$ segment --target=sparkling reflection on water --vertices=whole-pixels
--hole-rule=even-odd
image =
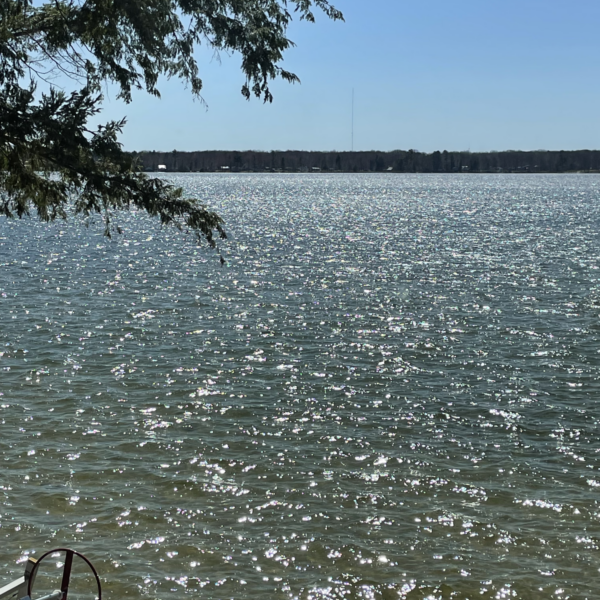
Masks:
[[[600,217],[598,176],[324,175],[180,175],[172,179],[222,212],[233,239],[223,247],[228,265],[221,269],[217,255],[137,214],[120,217],[125,234],[109,242],[98,225],[0,221],[0,532],[3,581],[20,575],[26,555],[66,544],[87,553],[101,572],[107,597],[299,598],[588,598],[597,597],[600,475],[598,425],[600,298],[598,283]]]

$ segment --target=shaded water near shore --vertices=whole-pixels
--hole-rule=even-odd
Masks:
[[[125,234],[108,241],[97,224],[0,221],[0,573],[5,581],[20,575],[24,556],[65,544],[84,551],[99,568],[108,597],[297,598],[594,598],[599,579],[600,405],[599,176],[419,175],[182,175],[171,178],[224,215],[232,239],[222,246],[228,264],[221,269],[217,255],[135,213],[119,217]]]

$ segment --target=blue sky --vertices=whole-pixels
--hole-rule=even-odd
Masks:
[[[274,103],[266,105],[255,99],[248,102],[239,94],[243,79],[239,67],[239,57],[222,55],[217,61],[209,51],[201,49],[198,54],[207,108],[192,99],[180,81],[163,81],[160,100],[138,93],[131,105],[123,105],[108,94],[103,119],[127,117],[128,121],[122,140],[127,150],[208,150],[212,149],[259,150],[351,150],[351,97],[354,88],[354,150],[416,149],[421,151],[446,150],[567,149],[600,148],[600,2],[593,0],[467,0],[456,2],[445,0],[338,0],[333,3],[344,13],[345,22],[331,22],[321,15],[316,24],[294,23],[289,34],[298,46],[287,53],[283,66],[299,75],[302,84],[273,83]]]

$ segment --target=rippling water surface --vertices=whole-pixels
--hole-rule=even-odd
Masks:
[[[222,248],[228,264],[222,268],[215,252],[195,246],[191,237],[160,228],[141,214],[121,215],[122,236],[107,241],[99,224],[0,221],[0,582],[20,576],[25,558],[65,544],[85,552],[99,568],[108,598],[361,598],[408,599],[597,598],[600,578],[599,293],[600,176],[324,175],[180,175],[171,179],[222,213],[232,238]]]

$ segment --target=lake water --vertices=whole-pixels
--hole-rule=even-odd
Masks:
[[[108,241],[100,224],[0,221],[0,582],[20,576],[25,558],[62,545],[83,551],[99,569],[107,598],[474,599],[597,598],[600,579],[600,403],[600,177],[595,175],[193,175],[170,178],[223,214],[231,238],[221,248],[227,264],[221,268],[218,254],[138,214],[119,215],[124,234]]]

